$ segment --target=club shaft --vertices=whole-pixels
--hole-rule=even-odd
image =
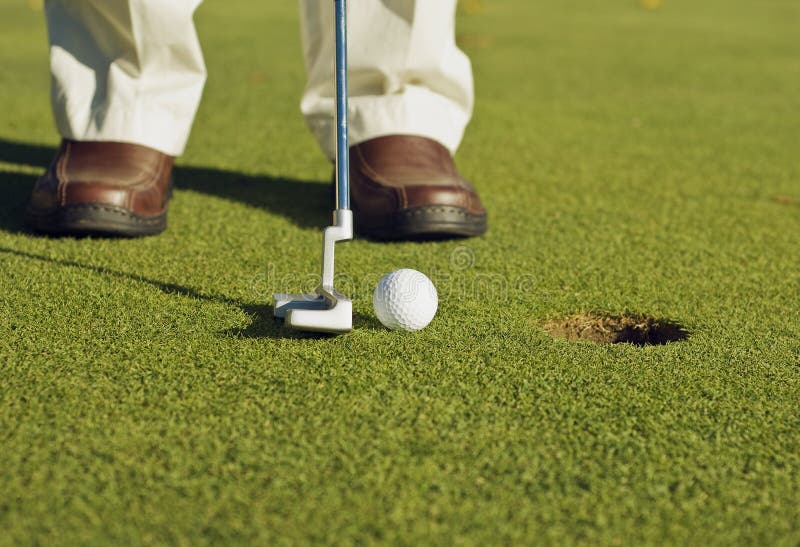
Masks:
[[[350,209],[349,172],[348,122],[347,39],[347,15],[346,0],[334,0],[335,38],[335,82],[336,104],[336,203],[337,209]]]

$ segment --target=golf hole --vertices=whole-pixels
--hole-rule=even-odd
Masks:
[[[688,331],[682,326],[674,321],[641,315],[616,315],[596,313],[588,313],[550,321],[545,325],[545,329],[552,337],[573,341],[586,341],[602,344],[615,344],[626,343],[638,346],[663,345],[688,338]]]
[[[773,196],[772,201],[775,203],[782,205],[792,206],[796,206],[800,205],[800,198],[786,195]]]

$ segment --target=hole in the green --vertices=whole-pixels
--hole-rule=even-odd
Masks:
[[[610,344],[627,343],[639,346],[660,345],[687,339],[689,335],[688,330],[677,322],[666,319],[633,314],[616,315],[597,313],[588,313],[552,320],[545,325],[545,330],[554,337],[574,341],[586,341],[603,344]]]

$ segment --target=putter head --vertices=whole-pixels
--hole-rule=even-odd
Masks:
[[[338,334],[352,331],[352,300],[333,289],[334,273],[334,247],[337,242],[353,239],[353,218],[352,211],[348,209],[339,209],[334,212],[334,224],[324,230],[323,253],[322,283],[315,293],[299,295],[291,294],[274,294],[274,316],[285,320],[287,326],[297,330]]]
[[[337,291],[319,287],[316,293],[300,295],[276,294],[274,316],[285,319],[286,325],[297,330],[328,333],[345,333],[352,330],[352,301]]]

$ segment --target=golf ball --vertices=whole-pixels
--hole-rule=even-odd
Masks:
[[[438,305],[438,295],[435,287],[429,278],[421,272],[411,269],[399,269],[384,276],[376,287],[373,296],[373,306],[377,317],[382,324],[392,330],[416,331],[426,327],[432,320],[436,313]]]

